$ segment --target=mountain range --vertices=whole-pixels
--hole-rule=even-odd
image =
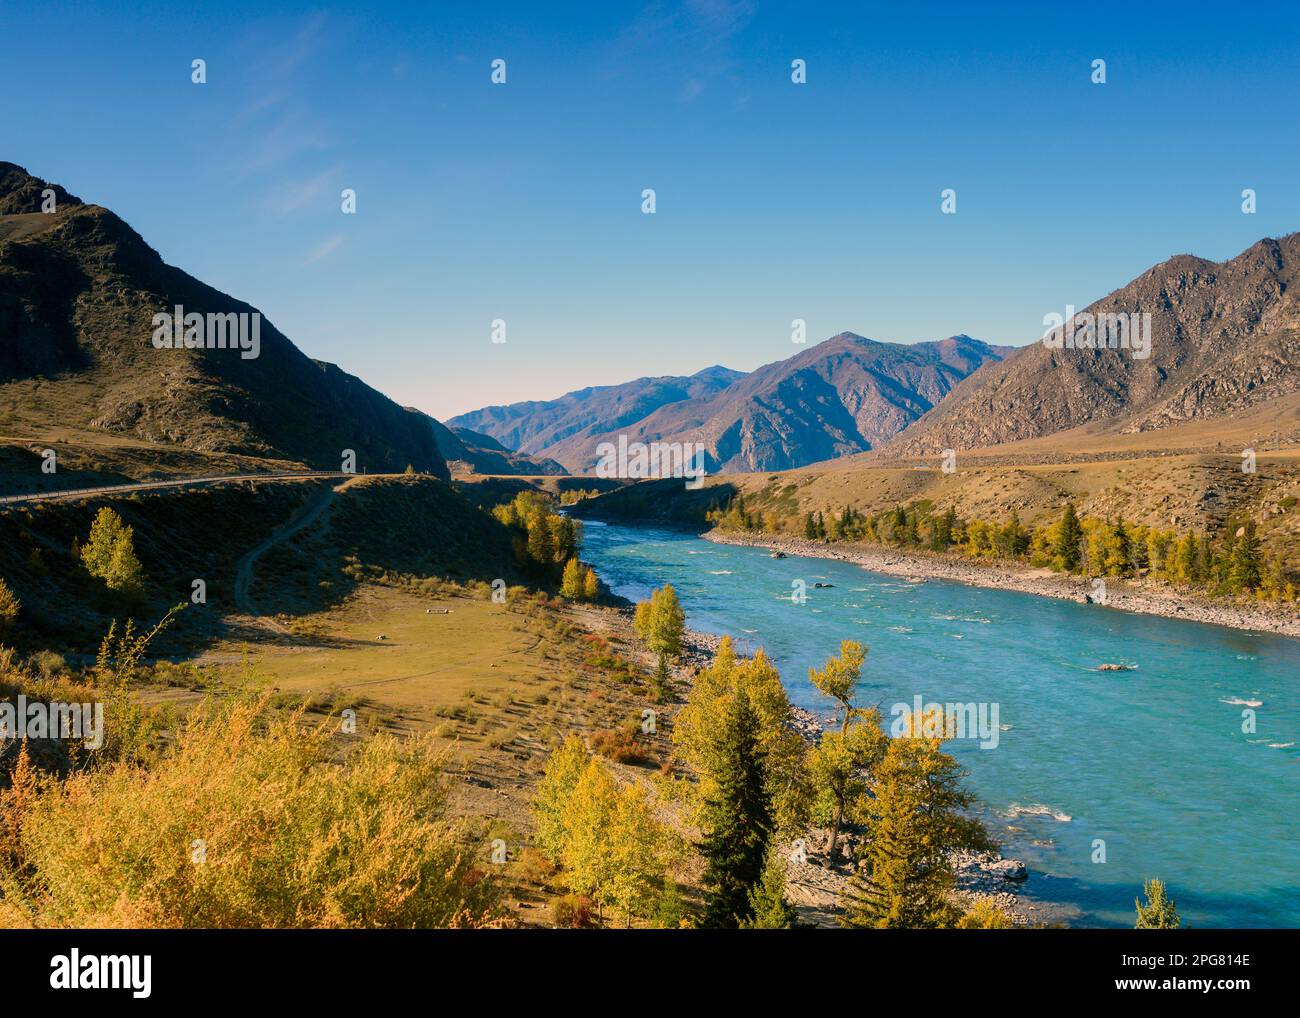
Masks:
[[[756,472],[794,468],[870,451],[874,460],[932,456],[946,449],[986,449],[1089,427],[1089,435],[1157,432],[1196,421],[1208,425],[1196,437],[1209,442],[1216,425],[1254,415],[1275,439],[1299,433],[1293,404],[1300,389],[1300,305],[1294,293],[1300,274],[1300,233],[1261,241],[1224,263],[1186,255],[1172,257],[1080,311],[1056,338],[1069,334],[1071,342],[1032,342],[1022,347],[992,346],[964,335],[917,345],[880,343],[846,332],[746,375],[715,367],[688,378],[657,378],[573,392],[557,400],[487,408],[452,419],[531,454],[553,457],[575,474],[592,469],[598,444],[625,435],[628,441],[704,442],[709,472]],[[1093,347],[1071,341],[1085,321],[1116,321],[1122,315],[1128,332],[1101,333]]]
[[[782,470],[867,450],[887,441],[939,403],[960,381],[983,364],[1000,359],[1009,350],[963,336],[909,345],[878,342],[846,332],[747,374],[715,366],[691,376],[644,378],[624,384],[578,390],[553,401],[490,407],[451,419],[449,425],[468,427],[528,454],[552,457],[574,473],[590,472],[598,459],[597,446],[625,434],[628,442],[703,442],[709,472]]]
[[[556,399],[487,407],[441,423],[395,402],[334,365],[307,357],[254,308],[166,263],[123,219],[9,163],[0,162],[0,426],[6,434],[47,442],[89,435],[105,436],[164,460],[176,450],[338,470],[344,450],[355,450],[358,469],[374,472],[414,469],[447,478],[449,460],[476,474],[589,474],[605,441],[702,443],[709,472],[769,472],[865,454],[872,460],[930,457],[945,449],[986,449],[1083,430],[1092,443],[1104,436],[1156,434],[1195,422],[1202,445],[1229,424],[1282,441],[1300,435],[1300,307],[1294,292],[1300,273],[1300,233],[1262,241],[1223,263],[1177,254],[1085,308],[1080,316],[1120,315],[1149,323],[1149,349],[1074,348],[1037,341],[1022,347],[995,346],[964,335],[909,345],[873,341],[848,331],[745,374],[716,364],[690,376],[660,376],[578,390]],[[199,315],[257,316],[261,325],[258,352],[198,346],[159,349],[153,318],[179,307]]]

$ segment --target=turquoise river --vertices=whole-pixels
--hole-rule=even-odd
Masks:
[[[969,772],[968,784],[983,802],[985,823],[1032,872],[1022,891],[1073,925],[1129,926],[1143,877],[1160,876],[1170,886],[1186,925],[1198,927],[1300,927],[1300,641],[941,581],[909,582],[842,562],[793,556],[777,560],[762,549],[719,545],[685,533],[585,522],[584,554],[615,593],[637,600],[668,581],[678,590],[692,629],[734,636],[743,650],[765,649],[779,668],[792,701],[826,718],[831,707],[809,683],[806,674],[849,637],[870,645],[860,702],[880,704],[887,723],[894,703],[930,702],[998,705],[997,747],[983,748],[972,738],[948,743]],[[1131,671],[1098,671],[1103,662],[1131,665]],[[791,599],[798,581],[807,588],[804,604]]]

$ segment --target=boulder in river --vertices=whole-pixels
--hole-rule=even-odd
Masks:
[[[1024,865],[1017,860],[1000,858],[994,861],[982,863],[980,868],[991,874],[1002,877],[1004,879],[1018,881],[1027,879],[1028,874]]]

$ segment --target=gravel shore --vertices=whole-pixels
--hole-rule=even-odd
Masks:
[[[1091,579],[1054,573],[1050,570],[982,563],[935,554],[912,554],[860,545],[827,543],[770,536],[752,537],[714,532],[702,536],[718,544],[768,548],[789,554],[849,562],[878,573],[909,578],[934,578],[987,588],[1011,590],[1042,596],[1085,602],[1093,590]],[[1108,579],[1106,583],[1106,607],[1132,612],[1231,627],[1236,629],[1300,637],[1300,609],[1296,605],[1243,603],[1237,604],[1196,597],[1163,585]]]

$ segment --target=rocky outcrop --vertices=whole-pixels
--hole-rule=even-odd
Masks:
[[[949,398],[883,449],[882,456],[930,456],[947,449],[971,449],[1040,437],[1099,421],[1121,434],[1154,430],[1189,421],[1233,415],[1300,389],[1300,308],[1295,288],[1300,276],[1300,233],[1261,241],[1233,259],[1221,263],[1179,254],[1152,268],[1122,288],[1080,310],[1081,314],[1150,316],[1148,355],[1133,347],[1055,348],[1037,338],[1002,361],[985,365],[956,387]],[[1063,315],[1063,307],[1043,310]]]

